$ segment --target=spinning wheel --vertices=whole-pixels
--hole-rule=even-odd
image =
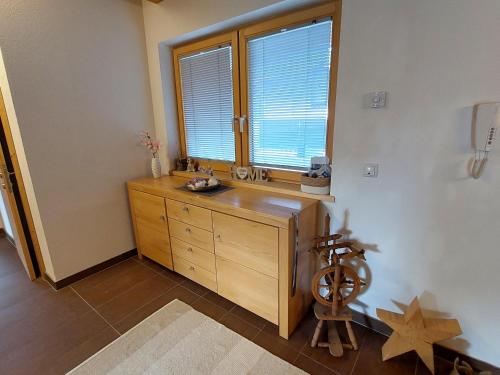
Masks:
[[[332,266],[322,269],[313,276],[312,285],[312,292],[315,299],[321,304],[328,307],[333,307],[335,300],[337,308],[341,309],[354,300],[360,292],[362,283],[356,272],[352,268],[342,265],[337,266]],[[336,286],[335,277],[340,273],[338,287]],[[341,272],[335,272],[339,269]]]
[[[336,242],[342,238],[341,234],[330,235],[327,229],[326,235],[316,239],[315,250],[321,259],[329,265],[315,273],[313,277],[311,287],[312,293],[317,302],[314,308],[315,314],[319,321],[316,327],[311,343],[311,347],[328,347],[332,355],[337,357],[342,356],[344,347],[358,350],[356,338],[350,322],[352,318],[352,313],[348,306],[359,294],[364,283],[353,268],[344,265],[343,261],[350,260],[357,258],[365,260],[363,249],[357,249],[351,241]],[[342,344],[334,321],[344,321],[346,326],[351,344]],[[321,330],[325,321],[327,321],[328,329],[328,342],[318,342]],[[330,221],[328,214],[325,221],[325,228],[329,228]]]

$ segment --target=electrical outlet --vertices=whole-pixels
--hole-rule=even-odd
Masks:
[[[365,164],[364,168],[363,169],[363,176],[366,177],[372,177],[376,178],[378,175],[378,164]]]
[[[363,106],[369,108],[377,109],[386,107],[387,93],[386,91],[374,91],[376,92],[371,92],[365,95],[364,94],[363,102]]]

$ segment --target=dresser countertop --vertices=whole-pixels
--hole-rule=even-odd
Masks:
[[[254,189],[250,187],[237,187],[212,195],[203,195],[179,189],[190,179],[176,176],[165,176],[157,179],[151,178],[143,178],[131,180],[127,184],[129,189],[136,190],[206,208],[244,218],[257,220],[268,224],[288,229],[289,221],[293,218],[293,213],[297,213],[318,202],[317,200],[290,195]]]

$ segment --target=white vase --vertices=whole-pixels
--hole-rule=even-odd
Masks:
[[[154,178],[158,178],[161,177],[161,168],[160,159],[158,158],[152,158],[151,162],[151,166],[152,172]]]

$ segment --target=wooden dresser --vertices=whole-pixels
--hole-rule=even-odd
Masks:
[[[310,281],[314,270],[315,260],[313,254],[309,252],[316,232],[318,201],[311,199],[242,187],[236,187],[211,196],[191,193],[181,189],[187,178],[169,176],[158,179],[147,178],[128,181],[128,188],[133,222],[139,256],[145,256],[194,281],[279,326],[279,334],[287,339],[311,304]]]

